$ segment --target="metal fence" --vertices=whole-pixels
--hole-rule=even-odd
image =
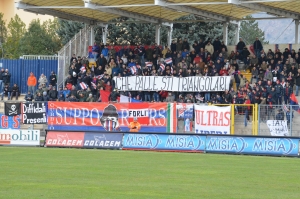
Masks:
[[[242,104],[238,105],[234,104],[226,104],[222,105],[212,105],[215,106],[231,106],[231,121],[230,134],[238,135],[242,136],[246,135],[249,136],[253,135],[254,136],[272,136],[271,129],[273,124],[277,133],[282,133],[282,130],[286,130],[287,134],[283,136],[300,137],[300,128],[298,125],[300,122],[300,109],[299,105],[293,105],[295,106],[287,105],[288,106],[282,105],[260,105],[254,104],[248,105]],[[177,133],[195,133],[195,126],[191,127],[189,131],[185,131],[185,125],[184,121],[186,118],[179,116],[179,110],[177,110]],[[192,124],[195,124],[195,115],[193,109],[190,115],[189,113],[189,118]],[[0,114],[4,114],[4,102],[0,102]],[[38,127],[40,128],[47,129],[47,124]],[[23,125],[22,128],[27,128],[31,126],[29,126]],[[284,129],[284,124],[286,125],[286,129]],[[204,104],[203,105],[209,106],[211,105]]]
[[[88,46],[90,43],[90,39],[91,35],[90,28],[86,27],[82,29],[58,52],[58,86],[63,85],[63,83],[65,79],[68,74],[70,64],[70,60],[73,54],[77,56],[88,56]]]
[[[0,67],[6,69],[8,69],[11,74],[10,85],[11,87],[15,83],[19,86],[21,94],[22,93],[23,94],[27,92],[27,80],[30,73],[30,71],[34,73],[37,79],[39,78],[39,77],[42,73],[49,77],[51,73],[51,71],[54,71],[57,75],[57,59],[52,58],[54,59],[47,60],[42,57],[39,57],[43,59],[35,59],[33,55],[32,57],[31,55],[32,59],[22,59],[14,60],[0,59]]]
[[[298,112],[299,108],[299,105],[259,105],[258,114],[258,130],[259,134],[257,135],[266,135],[270,136],[270,132],[271,132],[270,128],[274,128],[275,131],[277,125],[277,129],[278,133],[285,131],[287,132],[287,136],[295,136],[299,137],[300,135],[300,126],[298,126],[300,123],[300,113]],[[286,129],[287,127],[286,131],[284,128],[286,122]]]
[[[217,106],[230,106],[231,108],[231,134],[240,135],[257,135],[257,104],[252,104],[248,105],[244,104],[224,104],[220,105],[214,105]]]
[[[20,59],[29,60],[58,60],[58,56],[56,55],[24,55],[20,57]]]
[[[202,104],[200,105],[211,106],[230,106],[231,108],[231,115],[230,134],[239,135],[256,135],[258,134],[257,129],[257,122],[258,118],[257,115],[258,105],[256,104],[247,105],[243,104]],[[187,118],[181,117],[180,116],[178,109],[177,112],[177,132],[184,133],[195,133],[194,125],[191,129],[191,131],[185,131],[185,119]],[[189,119],[195,126],[195,115],[193,114],[189,114],[191,115]],[[213,127],[212,130],[214,130]]]

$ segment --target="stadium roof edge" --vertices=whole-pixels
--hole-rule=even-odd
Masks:
[[[39,14],[46,14],[70,20],[77,21],[89,24],[106,23],[112,20],[123,16],[146,22],[167,25],[169,25],[179,18],[190,14],[194,14],[208,20],[214,20],[224,22],[229,22],[233,23],[243,19],[247,15],[262,11],[275,16],[291,18],[296,19],[300,19],[300,1],[292,0],[213,0],[137,0],[71,0],[50,0],[46,1],[42,0],[16,0],[15,6],[19,9]]]

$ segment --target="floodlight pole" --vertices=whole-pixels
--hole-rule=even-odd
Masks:
[[[168,28],[168,33],[167,44],[169,48],[170,48],[172,40],[173,25],[172,23]]]
[[[161,24],[156,24],[155,37],[155,43],[157,43],[157,45],[160,45],[160,36],[161,28]]]
[[[228,24],[230,23],[226,22],[223,22],[223,41],[225,45],[228,45]]]
[[[107,36],[108,29],[108,25],[106,24],[102,26],[102,36],[103,44],[106,44]]]
[[[90,36],[90,46],[93,46],[95,41],[95,36],[94,27],[92,24],[90,27],[90,33],[91,31]]]
[[[236,45],[239,41],[239,36],[240,26],[241,22],[239,21],[236,28],[236,33],[235,44],[233,45]]]
[[[299,19],[295,19],[295,44],[299,44]]]

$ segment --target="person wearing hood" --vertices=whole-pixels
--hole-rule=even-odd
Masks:
[[[25,96],[25,100],[28,101],[32,101],[33,100],[33,96],[31,92],[32,91],[28,91],[26,95]]]
[[[131,122],[130,122],[129,126],[130,132],[139,132],[140,128],[141,130],[141,125],[138,121],[137,117],[134,117],[133,121]]]
[[[63,94],[66,102],[68,100],[66,100],[69,95],[70,98],[70,90],[66,89],[68,88],[66,86],[63,91]]]
[[[57,78],[55,73],[56,72],[52,71],[50,77],[49,78],[49,82],[53,87],[56,86],[57,82]]]
[[[3,83],[6,84],[10,84],[11,74],[8,70],[9,69],[5,69],[5,72],[3,73],[2,74]]]
[[[104,57],[108,62],[109,51],[108,47],[109,46],[105,45],[101,52],[101,55],[102,53]]]
[[[16,96],[16,99],[17,101],[20,94],[19,86],[16,84],[14,84],[12,88],[11,98],[12,100],[13,96]]]
[[[58,96],[60,96],[60,94],[63,94],[63,86],[61,85],[60,87],[59,85]]]
[[[60,94],[58,98],[58,101],[65,101],[65,98],[63,94]]]
[[[89,93],[88,97],[84,100],[87,102],[95,102],[95,100],[92,93]]]
[[[49,97],[46,91],[44,91],[43,94],[42,98],[44,99],[41,101],[49,101]]]
[[[214,49],[213,44],[212,46],[210,40],[205,47],[206,51],[207,50],[212,56],[214,52]]]
[[[45,75],[42,73],[40,76],[38,81],[39,85],[46,84],[47,84],[48,81]]]
[[[100,51],[100,47],[99,46],[95,41],[94,44],[92,48],[92,54],[94,58],[94,61],[96,61],[98,57]]]
[[[253,44],[253,46],[255,53],[256,57],[260,58],[261,56],[261,52],[263,49],[262,43],[260,41],[258,37],[256,37],[256,39]]]
[[[28,78],[27,82],[28,90],[29,91],[31,92],[29,93],[34,93],[37,82],[37,80],[33,73],[31,72],[29,77]]]
[[[37,102],[42,101],[43,101],[43,95],[42,97],[41,93],[37,93],[37,94],[34,100]]]
[[[9,85],[10,84],[5,84],[5,86],[3,90],[1,100],[3,100],[4,96],[8,96],[8,100],[10,100],[11,94],[11,89]]]
[[[53,86],[52,90],[49,91],[49,101],[56,101],[58,98],[58,91],[57,91],[55,86]]]
[[[37,93],[41,93],[41,96],[44,90],[44,83],[43,85],[39,85],[38,88],[33,95],[36,96],[37,96]]]

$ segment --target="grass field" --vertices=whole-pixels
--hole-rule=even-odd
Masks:
[[[224,155],[202,154],[170,153],[105,150],[69,149],[47,148],[24,148],[0,147],[0,198],[6,199],[11,198],[15,199],[26,198],[30,199],[37,198],[89,199],[94,198],[100,199],[104,198],[119,199],[166,198],[170,199],[179,198],[185,199],[194,198],[226,198],[230,199],[237,198],[261,198],[265,199],[300,198],[300,160],[296,158],[288,158],[266,157]]]

